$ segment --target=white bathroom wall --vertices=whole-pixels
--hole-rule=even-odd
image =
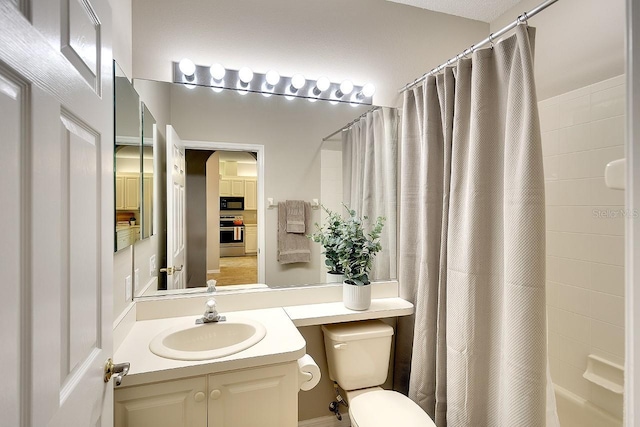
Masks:
[[[547,220],[547,300],[549,331],[549,349],[552,378],[555,383],[620,417],[622,416],[622,398],[590,383],[582,376],[587,366],[587,355],[594,354],[618,364],[624,365],[624,214],[624,191],[607,189],[604,182],[604,172],[607,162],[624,157],[624,113],[625,91],[624,76],[619,76],[539,102],[542,134],[546,188]]]
[[[113,34],[113,57],[128,77],[133,79],[132,43],[132,0],[109,0],[112,10]]]
[[[197,64],[205,65],[220,62],[233,70],[246,66],[263,73],[272,68],[289,77],[298,71],[311,79],[326,75],[335,82],[348,78],[357,83],[372,82],[378,87],[373,103],[395,107],[399,98],[397,89],[488,34],[489,24],[381,0],[334,0],[312,1],[273,0],[266,2],[259,0],[191,0],[188,5],[172,0],[135,0],[133,4],[133,39],[134,77],[172,82],[171,62],[188,56]]]

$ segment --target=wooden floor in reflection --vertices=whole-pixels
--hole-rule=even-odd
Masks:
[[[217,286],[244,284],[256,284],[258,279],[257,268],[257,256],[245,256],[243,257],[226,257],[220,258],[220,273],[211,273],[207,274],[207,280],[214,279],[217,281]]]

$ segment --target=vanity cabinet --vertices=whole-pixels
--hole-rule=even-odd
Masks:
[[[257,253],[258,246],[257,225],[245,224],[245,254],[253,254]]]
[[[115,179],[115,206],[116,210],[138,210],[140,205],[140,179],[138,175],[134,175],[118,174]]]
[[[205,376],[132,387],[116,389],[114,396],[114,427],[207,427],[207,388]]]
[[[209,376],[208,381],[209,402],[208,400],[208,427],[296,427],[298,423],[298,404],[297,363],[284,364],[219,374]]]
[[[220,373],[197,377],[115,389],[115,427],[296,427],[298,423],[298,377],[297,362]]]

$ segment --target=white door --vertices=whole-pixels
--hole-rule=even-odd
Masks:
[[[166,157],[167,179],[167,289],[186,289],[186,277],[185,254],[186,250],[185,239],[186,214],[185,195],[186,174],[185,167],[185,147],[172,125],[167,125]]]
[[[3,276],[0,303],[0,358],[3,370],[0,391],[0,424],[10,426],[112,426],[113,386],[103,381],[104,361],[112,355],[112,273],[114,238],[113,123],[113,87],[111,44],[111,10],[107,0],[2,0],[0,4],[0,125],[2,154],[0,158],[0,199],[3,203],[0,215],[0,270]]]

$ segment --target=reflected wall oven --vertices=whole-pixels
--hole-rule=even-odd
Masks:
[[[242,216],[232,216],[220,216],[220,257],[230,257],[245,256],[245,244],[244,240],[245,236],[245,229]]]

